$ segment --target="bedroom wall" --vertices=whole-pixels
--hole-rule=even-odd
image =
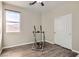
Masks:
[[[17,11],[21,12],[21,24],[20,22],[21,26],[21,29],[20,27],[21,31],[20,32],[8,33],[5,32],[6,30],[4,32],[4,37],[3,44],[3,48],[6,48],[20,45],[32,43],[33,41],[33,36],[32,33],[34,24],[37,28],[38,30],[38,27],[41,23],[40,18],[41,18],[39,13],[37,12],[33,12],[35,11],[30,10],[20,7],[7,4],[4,3],[4,5],[3,3],[4,9],[8,9]],[[5,25],[5,19],[4,20],[4,30],[6,26],[5,27],[6,23]],[[5,17],[5,16],[4,14],[4,19]],[[5,12],[4,11],[4,13],[5,13]]]
[[[60,6],[55,9],[51,9],[50,11],[46,13],[42,13],[42,22],[43,28],[46,34],[47,38],[48,41],[53,44],[54,42],[55,44],[54,39],[54,19],[60,16],[67,15],[68,14],[72,14],[72,49],[76,51],[79,51],[79,45],[78,47],[79,43],[79,2],[67,2],[69,3],[64,3],[64,4]]]
[[[3,13],[2,8],[2,2],[0,0],[0,53],[1,55],[2,47],[2,11]]]
[[[41,17],[42,21],[43,31],[45,31],[45,33],[46,41],[50,43],[54,44],[54,36],[53,32],[54,28],[53,29],[54,25],[53,27],[54,24],[53,23],[54,21],[52,17],[54,16],[51,16],[51,12],[45,12],[47,13],[42,13]]]

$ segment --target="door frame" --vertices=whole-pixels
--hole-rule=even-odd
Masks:
[[[67,48],[69,49],[72,49],[72,34],[73,36],[72,31],[72,14],[70,13],[71,14],[67,14],[67,15],[71,15],[71,48]],[[56,18],[54,18],[54,41],[56,45],[55,33],[56,35],[55,28],[55,20]],[[57,17],[57,18],[62,17],[62,16],[61,16]],[[64,16],[66,15],[63,15],[63,17]],[[64,46],[63,45],[63,47],[64,47]],[[66,48],[66,47],[65,46],[65,48]]]

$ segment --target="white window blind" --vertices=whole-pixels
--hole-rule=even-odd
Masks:
[[[6,13],[6,32],[20,32],[20,13],[18,12],[13,11],[9,10],[4,10],[6,11],[5,15]]]

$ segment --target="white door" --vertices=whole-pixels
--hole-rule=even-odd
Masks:
[[[72,14],[68,14],[68,15],[61,16],[57,18],[55,18],[54,23],[54,30],[55,38],[54,36],[55,40],[55,43],[62,46],[66,48],[72,49]]]

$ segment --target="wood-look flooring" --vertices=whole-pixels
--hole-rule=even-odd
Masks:
[[[45,43],[47,44],[44,45],[46,45],[44,49],[44,51],[37,51],[39,50],[35,51],[37,50],[32,50],[32,44],[22,45],[24,46],[19,46],[11,48],[4,49],[1,55],[0,56],[3,57],[73,57],[77,56],[77,53],[74,52],[69,49],[64,48],[56,44]]]

